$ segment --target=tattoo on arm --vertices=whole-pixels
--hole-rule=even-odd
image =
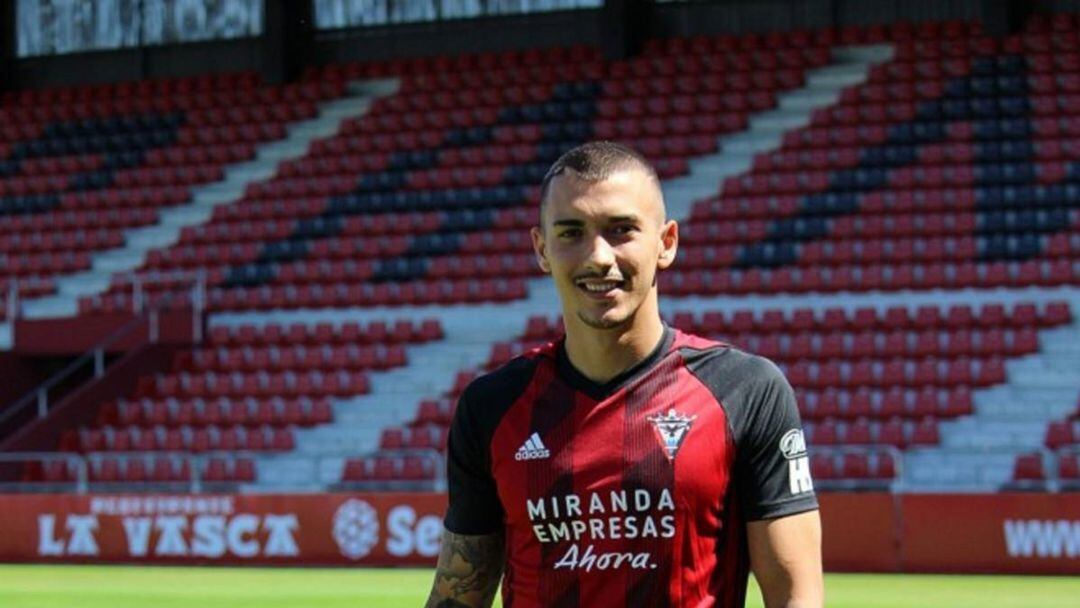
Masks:
[[[490,606],[499,584],[504,564],[504,539],[501,533],[486,535],[460,535],[445,530],[432,589],[425,608],[486,608]]]

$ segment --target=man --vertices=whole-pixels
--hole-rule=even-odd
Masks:
[[[554,280],[561,302],[566,338],[521,356],[471,384],[462,395],[450,433],[448,453],[449,504],[441,553],[428,607],[489,606],[501,578],[504,607],[743,606],[750,569],[758,580],[767,607],[816,608],[823,605],[819,520],[793,391],[777,368],[765,359],[666,327],[659,316],[656,274],[672,265],[678,245],[677,223],[666,219],[658,177],[646,160],[628,147],[597,141],[573,149],[553,164],[541,187],[540,226],[531,230],[537,262]]]

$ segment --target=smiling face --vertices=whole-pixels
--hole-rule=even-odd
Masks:
[[[568,169],[551,180],[542,209],[540,226],[532,230],[534,248],[541,268],[552,275],[562,303],[564,321],[568,326],[578,322],[594,329],[628,329],[639,318],[646,323],[658,319],[656,274],[671,265],[676,252],[678,236],[676,221],[665,221],[662,197],[657,183],[643,171],[630,167],[597,181],[584,180]]]

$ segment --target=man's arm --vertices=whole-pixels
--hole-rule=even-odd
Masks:
[[[794,515],[759,521],[752,521],[747,524],[749,549],[752,569],[759,585],[766,608],[820,608],[824,606],[824,590],[821,554],[821,525],[818,511],[814,510]]]
[[[426,608],[490,608],[501,578],[505,557],[504,537],[501,533],[482,535],[465,535],[444,531],[433,587],[426,604]]]

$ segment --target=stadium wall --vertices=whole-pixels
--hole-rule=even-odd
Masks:
[[[304,65],[474,52],[511,50],[577,44],[602,45],[608,32],[602,11],[588,10],[430,23],[320,31],[303,54]],[[646,35],[656,38],[705,34],[759,32],[806,28],[947,19],[980,20],[986,3],[961,0],[772,0],[725,0],[656,5]],[[0,77],[6,89],[21,89],[187,76],[210,73],[261,70],[265,64],[266,46],[262,37],[227,41],[205,42],[5,61]],[[1039,11],[1080,11],[1080,0],[1044,0],[1033,5]],[[13,13],[2,12],[0,25],[6,33],[14,30]],[[10,36],[0,36],[10,42],[4,47],[12,58]]]
[[[363,494],[247,495],[0,495],[0,561],[56,563],[123,562],[127,563],[394,566],[432,566],[438,553],[445,494]],[[900,495],[881,493],[828,493],[821,495],[826,569],[833,571],[1048,574],[1080,574],[1080,494]],[[602,570],[606,562],[599,553],[589,566]]]

